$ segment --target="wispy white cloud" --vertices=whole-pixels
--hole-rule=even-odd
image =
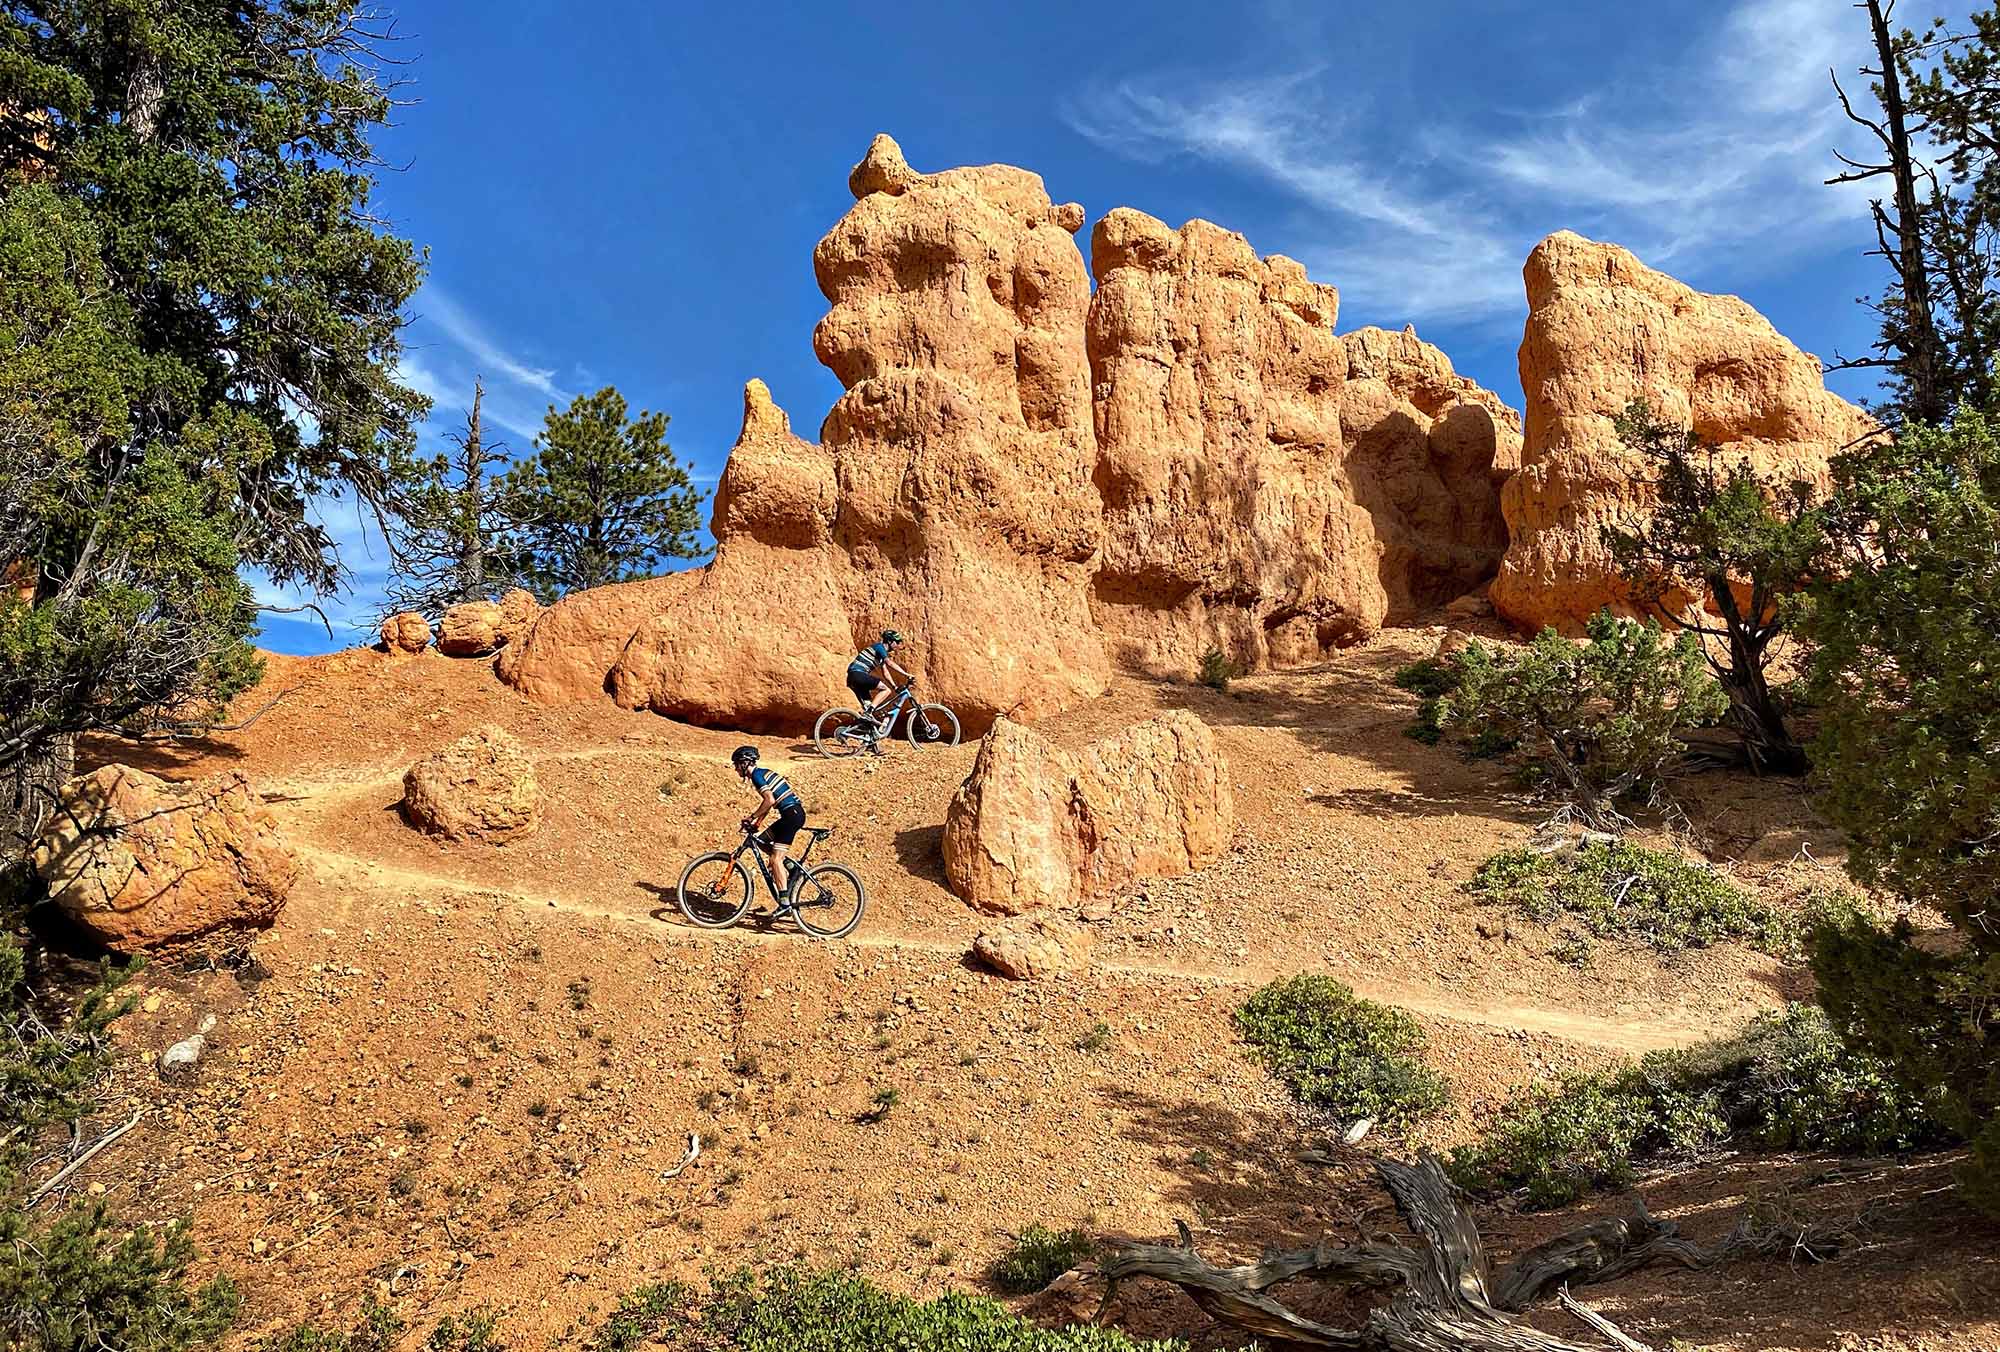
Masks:
[[[1106,149],[1149,163],[1187,157],[1234,170],[1280,188],[1299,207],[1257,243],[1299,256],[1373,322],[1497,320],[1520,312],[1519,265],[1538,238],[1562,226],[1622,242],[1657,265],[1740,273],[1746,256],[1767,260],[1821,242],[1865,208],[1865,196],[1822,187],[1845,126],[1826,80],[1828,68],[1851,66],[1866,49],[1865,21],[1850,6],[1826,0],[1744,0],[1699,43],[1644,70],[1613,72],[1606,87],[1530,113],[1478,109],[1461,120],[1445,114],[1413,126],[1405,111],[1383,117],[1356,95],[1368,85],[1357,72],[1311,67],[1276,76],[1203,83],[1179,73],[1144,73],[1086,89],[1069,100],[1064,113],[1072,128]]]
[[[483,326],[446,291],[432,284],[426,286],[417,299],[416,305],[423,318],[433,324],[455,344],[473,357],[487,373],[534,391],[559,404],[567,404],[574,397],[554,384],[555,369],[533,366],[502,349],[488,334]]]

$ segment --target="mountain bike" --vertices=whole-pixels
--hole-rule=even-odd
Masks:
[[[751,870],[740,862],[748,851],[774,905],[772,919],[788,914],[804,932],[818,938],[840,938],[857,928],[866,905],[865,888],[856,874],[845,865],[825,863],[809,869],[805,864],[814,846],[832,834],[832,828],[804,828],[810,838],[793,865],[789,887],[781,897],[769,858],[756,833],[745,825],[743,841],[732,851],[715,851],[697,857],[685,868],[676,890],[679,907],[691,923],[706,928],[728,928],[743,918],[752,902]]]
[[[914,693],[914,680],[898,687],[895,698],[872,718],[855,709],[831,708],[820,715],[813,730],[813,743],[822,756],[837,758],[852,755],[866,749],[878,750],[882,742],[892,738],[898,721],[908,714],[903,733],[912,747],[956,746],[962,734],[957,716],[945,705],[919,703]]]

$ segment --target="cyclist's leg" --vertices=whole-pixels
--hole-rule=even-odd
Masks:
[[[769,839],[774,875],[777,879],[780,898],[788,894],[792,867],[788,851],[806,820],[803,809],[789,812],[783,812],[768,826],[763,834]]]

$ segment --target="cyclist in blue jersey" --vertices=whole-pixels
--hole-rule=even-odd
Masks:
[[[911,673],[897,665],[891,655],[903,645],[903,636],[896,629],[886,629],[881,634],[880,641],[860,649],[851,661],[846,676],[847,686],[859,701],[863,715],[873,720],[877,715],[877,707],[881,700],[890,694],[892,678],[899,677],[906,682],[911,679]]]
[[[759,805],[753,815],[742,820],[743,829],[755,833],[767,815],[776,812],[776,819],[756,836],[757,842],[771,857],[781,896],[788,894],[791,870],[788,849],[806,823],[807,817],[803,802],[784,776],[773,770],[757,766],[759,753],[756,747],[746,744],[733,751],[731,761],[736,771],[760,797]]]

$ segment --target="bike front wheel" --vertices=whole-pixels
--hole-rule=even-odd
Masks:
[[[865,890],[858,876],[845,865],[829,864],[814,868],[798,883],[792,906],[793,913],[802,930],[817,938],[841,938],[852,932],[860,923],[866,903]]]
[[[917,748],[955,746],[960,742],[961,730],[958,718],[948,707],[935,704],[924,704],[915,709],[907,722],[905,734],[910,744]]]
[[[691,923],[706,928],[726,928],[738,922],[749,908],[752,894],[749,871],[740,865],[733,854],[719,851],[699,856],[686,867],[677,888],[677,898],[680,909]]]
[[[819,716],[813,731],[814,746],[823,757],[839,758],[856,754],[866,745],[871,727],[857,712],[835,708],[826,710]]]

